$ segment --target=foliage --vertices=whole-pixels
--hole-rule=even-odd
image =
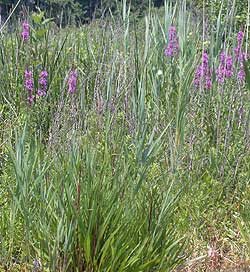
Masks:
[[[12,32],[3,31],[1,35],[0,52],[0,228],[0,270],[69,271],[119,271],[123,272],[180,271],[219,271],[229,263],[236,263],[238,267],[227,267],[228,271],[241,268],[239,263],[247,261],[250,235],[249,216],[249,146],[249,62],[240,63],[236,61],[234,49],[237,43],[237,22],[232,12],[227,23],[221,14],[214,25],[213,19],[203,26],[183,2],[174,4],[169,0],[161,11],[149,7],[145,17],[138,22],[133,20],[129,6],[124,2],[119,7],[116,15],[109,20],[99,19],[76,29],[71,26],[61,29],[54,23],[53,14],[60,3],[60,11],[73,8],[70,1],[59,2],[51,1],[50,20],[42,9],[32,13],[27,18],[29,26],[29,39],[24,41],[21,35],[21,25]],[[211,89],[194,86],[195,74],[202,60],[200,55],[206,51],[209,56],[209,67],[213,68]],[[220,85],[216,77],[222,49],[233,55],[234,75]],[[164,56],[164,49],[171,39],[168,32],[173,24],[178,36],[178,48],[173,56]],[[27,70],[32,71],[34,99],[30,104],[24,75]],[[41,97],[37,93],[40,84],[40,74],[45,69],[48,73],[46,95]],[[69,93],[69,78],[72,71],[77,71],[76,92]],[[242,48],[245,53],[248,49],[248,32],[245,28],[245,38]],[[244,69],[246,81],[238,81],[238,69]],[[224,40],[217,38],[226,33]]]
[[[220,13],[222,12],[222,18],[223,16],[225,20],[226,19],[230,10],[235,9],[233,12],[238,25],[244,25],[247,20],[248,12],[248,1],[234,0],[227,1],[223,0],[216,0],[212,1],[204,0],[194,0],[189,2],[192,7],[197,7],[201,12],[205,7],[205,12],[210,18],[208,19],[215,21],[216,21]]]

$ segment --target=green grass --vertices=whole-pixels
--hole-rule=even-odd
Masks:
[[[185,9],[185,1],[182,5],[166,3],[164,10],[149,9],[148,13],[143,21],[135,23],[125,3],[120,17],[97,21],[77,29],[73,28],[59,29],[49,20],[44,21],[43,14],[35,14],[29,18],[32,28],[30,41],[24,44],[21,40],[19,27],[13,33],[1,32],[0,51],[0,230],[0,266],[11,271],[34,271],[34,261],[39,260],[42,265],[41,271],[132,272],[175,271],[209,271],[247,266],[249,259],[250,232],[249,217],[249,111],[248,81],[241,87],[235,79],[231,79],[222,88],[216,81],[216,76],[214,71],[212,90],[196,89],[193,84],[195,70],[201,59],[202,48],[209,52],[210,64],[215,70],[219,62],[219,54],[222,49],[232,51],[237,37],[237,29],[233,11],[226,25],[219,15],[216,25],[197,23],[191,11]],[[49,74],[47,95],[39,99],[30,107],[27,103],[27,92],[24,87],[24,72],[27,66],[33,71],[36,90],[40,71],[44,66]],[[163,55],[170,24],[176,25],[179,38],[180,50],[178,57],[171,59]],[[78,71],[77,91],[74,95],[68,94],[68,74],[73,65]],[[214,259],[208,255],[208,247],[217,250]],[[239,120],[239,110],[243,106],[243,117]],[[221,33],[226,33],[225,41],[219,38]],[[248,79],[248,67],[246,62],[245,67]]]

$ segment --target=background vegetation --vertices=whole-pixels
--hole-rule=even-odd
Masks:
[[[242,52],[249,54],[249,13],[239,21],[238,12],[243,6],[235,1],[221,1],[219,6],[193,6],[193,3],[166,1],[164,6],[159,10],[150,5],[136,22],[133,10],[137,10],[136,1],[131,7],[124,1],[115,6],[108,5],[110,14],[76,28],[75,22],[95,17],[99,10],[79,1],[48,1],[35,10],[34,3],[19,6],[16,12],[22,12],[22,19],[16,19],[15,14],[1,30],[0,57],[0,271],[34,271],[139,272],[245,270],[249,270],[250,245],[249,202],[250,114],[250,82],[248,57],[242,65],[246,76],[244,82],[240,82],[237,75],[242,68],[236,59],[234,49],[237,45],[237,33],[241,28],[244,33]],[[212,88],[208,91],[202,84],[198,89],[193,85],[197,68],[202,62],[202,51],[209,54],[209,67],[213,68],[212,77]],[[223,50],[233,56],[233,76],[222,85],[216,80],[216,71],[220,63],[220,55]],[[169,27],[175,25],[179,43],[179,53],[171,57],[164,56],[164,50],[169,42]],[[34,103],[29,105],[24,75],[27,68],[33,72],[35,97]],[[48,73],[47,96],[38,97],[37,92],[40,73],[44,68]],[[69,76],[73,68],[78,72],[76,93],[72,94],[68,92]],[[27,19],[30,26],[30,37],[25,43],[21,37],[23,19]],[[12,3],[2,2],[6,15]],[[101,15],[108,2],[102,1]]]
[[[26,1],[21,1],[21,4],[18,9],[20,13],[26,13],[30,11],[34,11],[39,7],[46,12],[46,17],[53,17],[57,23],[62,25],[73,24],[78,24],[89,22],[90,20],[99,18],[105,15],[110,15],[111,11],[113,15],[117,15],[121,11],[123,0],[45,0],[28,0]],[[227,1],[223,0],[205,1],[207,0],[187,0],[187,6],[195,12],[199,13],[205,8],[206,15],[216,21],[222,5],[222,12],[225,16],[227,8],[231,8],[234,2],[237,8],[234,12],[234,15],[239,24],[245,24],[248,12],[248,1],[234,0]],[[164,0],[134,0],[130,1],[130,8],[134,19],[140,17],[144,14],[148,7],[149,1],[155,7],[160,7],[164,6]],[[1,13],[4,18],[6,16],[17,2],[17,0],[0,0]],[[177,0],[170,0],[173,4],[177,3]]]

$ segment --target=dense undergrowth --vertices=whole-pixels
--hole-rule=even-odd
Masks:
[[[219,16],[215,25],[203,18],[204,23],[198,21],[183,3],[179,5],[165,4],[164,16],[161,11],[150,9],[144,21],[134,23],[130,18],[129,7],[124,4],[123,12],[120,17],[97,21],[79,28],[59,29],[41,13],[35,14],[26,19],[29,26],[27,38],[20,27],[13,33],[1,32],[0,55],[0,232],[0,270],[15,271],[112,271],[189,271],[216,271],[220,269],[247,269],[250,249],[249,200],[250,160],[249,145],[249,95],[248,28],[245,24],[239,29],[234,17],[237,5],[233,5],[227,16],[227,22]],[[168,32],[172,25],[178,44],[175,52],[164,54],[164,48],[171,49],[171,36]],[[226,60],[232,58],[231,68],[221,60],[224,51]],[[47,71],[46,84],[41,79],[41,71]],[[239,41],[240,29],[244,38]]]

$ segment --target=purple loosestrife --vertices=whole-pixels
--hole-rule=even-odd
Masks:
[[[210,90],[212,87],[212,72],[213,72],[212,68],[209,68],[209,57],[207,53],[203,51],[202,56],[202,64],[198,65],[198,66],[196,70],[194,82],[195,87],[199,88],[200,87],[204,84],[205,89]]]
[[[244,36],[244,32],[240,31],[239,30],[237,37],[237,47],[234,49],[235,55],[236,60],[240,60],[242,57],[241,49],[242,49],[243,40]]]
[[[25,71],[24,77],[25,75],[25,87],[28,92],[28,101],[30,105],[32,105],[34,101],[34,97],[35,98],[33,94],[33,75],[32,71],[31,71],[27,69]]]
[[[178,54],[179,50],[179,45],[178,36],[176,30],[177,29],[173,26],[171,26],[169,30],[169,40],[166,48],[164,52],[165,55],[168,56],[173,57],[173,56]]]
[[[244,32],[240,31],[239,30],[237,37],[237,46],[234,50],[235,54],[235,58],[237,62],[238,61],[240,65],[240,68],[237,74],[237,78],[242,85],[245,81],[246,74],[245,73],[244,66],[244,62],[246,61],[248,57],[246,54],[247,53],[242,52],[242,48],[244,36]]]
[[[230,78],[233,76],[233,59],[231,55],[225,55],[227,54],[223,51],[220,55],[220,62],[219,66],[216,71],[216,78],[219,83],[222,84],[224,83],[225,78],[229,79]]]
[[[226,78],[231,78],[233,75],[233,59],[231,55],[228,55],[226,61]]]
[[[76,91],[77,80],[78,74],[76,70],[77,69],[72,69],[69,75],[68,85],[68,89],[69,93],[74,94]]]
[[[237,75],[237,77],[240,83],[243,84],[245,81],[246,76],[244,68],[244,66],[243,61],[240,65],[240,69]]]
[[[40,75],[39,81],[39,85],[40,87],[37,92],[38,96],[41,97],[46,95],[47,85],[47,80],[48,74],[46,70],[43,70]]]
[[[27,21],[28,20],[24,20],[22,27],[23,27],[23,30],[21,36],[22,34],[22,40],[25,42],[27,42],[29,38],[29,25]]]

